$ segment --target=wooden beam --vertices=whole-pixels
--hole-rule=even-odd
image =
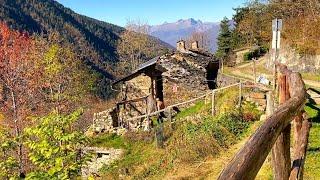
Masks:
[[[301,180],[303,179],[304,161],[305,163],[307,149],[309,133],[310,132],[311,124],[308,120],[308,119],[305,115],[297,118],[294,120],[300,121],[295,130],[299,130],[294,132],[298,134],[295,137],[295,141],[297,144],[296,143],[294,147],[293,162],[292,169],[289,180]]]
[[[295,117],[297,112],[301,111],[304,105],[306,98],[306,93],[303,80],[299,73],[293,73],[288,71],[287,77],[288,76],[291,98],[287,101],[278,107],[276,111],[270,116],[267,119],[262,125],[250,138],[246,143],[234,157],[221,173],[218,179],[221,180],[237,180],[241,179],[250,180],[256,179],[255,178],[262,165],[272,148],[281,132],[290,124],[291,120]]]
[[[117,103],[117,105],[127,104],[141,101],[145,101],[149,95],[143,97],[141,97],[134,99],[122,101]]]
[[[272,163],[274,179],[289,179],[291,166],[290,149],[290,139],[291,125],[289,124],[283,131],[279,136],[272,150]],[[285,74],[280,74],[278,78],[279,94],[279,104],[282,104],[286,102],[290,97],[289,93],[288,80]]]

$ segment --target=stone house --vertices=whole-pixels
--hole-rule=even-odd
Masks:
[[[134,71],[128,75],[116,81],[112,84],[113,88],[119,90],[118,102],[114,108],[101,114],[96,115],[95,120],[96,124],[101,124],[99,130],[108,129],[106,130],[114,129],[114,127],[124,127],[127,129],[136,129],[143,128],[146,123],[144,119],[134,122],[125,122],[126,119],[153,112],[165,108],[166,105],[170,105],[198,96],[206,91],[217,87],[217,79],[219,67],[219,61],[215,58],[213,54],[200,50],[197,42],[192,43],[191,49],[186,49],[185,41],[181,40],[177,42],[177,49],[175,52],[154,58],[142,64]]]

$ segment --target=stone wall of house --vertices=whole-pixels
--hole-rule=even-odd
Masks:
[[[217,84],[218,88],[221,87],[223,87],[231,85],[239,82],[239,79],[237,79],[233,77],[227,75],[221,74],[219,72],[217,79]]]

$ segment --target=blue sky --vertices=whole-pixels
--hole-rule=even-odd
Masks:
[[[101,20],[122,26],[124,26],[129,18],[133,20],[138,19],[148,22],[151,25],[161,24],[165,22],[174,22],[180,19],[195,18],[193,19],[209,22],[219,22],[225,16],[231,19],[233,12],[232,8],[242,6],[247,0],[57,0],[57,1],[70,8],[78,13]]]

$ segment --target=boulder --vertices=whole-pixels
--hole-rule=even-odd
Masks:
[[[265,121],[267,118],[267,116],[268,115],[264,114],[260,116],[260,121]]]
[[[249,96],[254,99],[265,99],[265,94],[264,93],[254,92],[252,93],[250,93]]]

